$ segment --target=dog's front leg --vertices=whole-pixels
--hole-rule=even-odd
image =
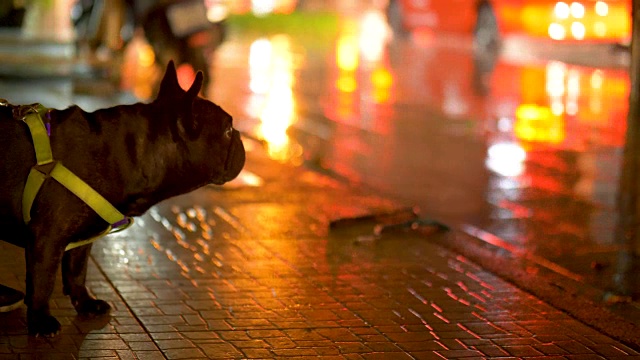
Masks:
[[[111,310],[109,304],[103,300],[95,299],[88,291],[85,284],[87,271],[87,267],[92,244],[81,246],[65,252],[62,259],[63,291],[65,295],[69,295],[73,305],[78,313],[82,315],[102,315],[107,313]]]
[[[60,247],[60,239],[51,236],[49,232],[40,233],[35,231],[35,237],[27,243],[25,251],[26,265],[26,293],[25,302],[28,308],[27,313],[28,330],[31,335],[51,337],[57,334],[60,330],[61,326],[57,319],[50,314],[49,301],[54,288],[57,270],[65,247]]]

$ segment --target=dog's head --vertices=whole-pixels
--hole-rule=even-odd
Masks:
[[[171,123],[173,140],[186,157],[185,161],[197,169],[197,173],[208,175],[211,183],[220,185],[237,177],[244,165],[245,159],[245,151],[238,131],[233,128],[232,117],[220,107],[212,102],[198,96],[203,82],[203,76],[201,72],[197,73],[195,80],[189,89],[185,91],[179,85],[175,66],[172,60],[168,65],[160,86],[159,92],[155,102],[162,111],[169,117],[175,119]]]

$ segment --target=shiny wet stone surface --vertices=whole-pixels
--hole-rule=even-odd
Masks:
[[[492,357],[518,358],[537,357],[581,359],[640,357],[640,353],[604,335],[500,279],[461,256],[444,249],[417,232],[402,230],[385,232],[379,237],[373,236],[373,223],[356,221],[329,230],[329,221],[397,210],[402,205],[301,168],[278,164],[266,158],[258,146],[252,143],[246,170],[262,179],[262,186],[250,186],[240,181],[223,188],[209,187],[162,203],[140,218],[130,230],[96,242],[90,269],[90,289],[113,306],[111,317],[96,319],[79,319],[58,285],[52,302],[53,312],[63,324],[62,334],[51,340],[27,337],[24,308],[0,316],[0,359],[46,358],[163,359],[285,358],[368,359],[418,359]],[[2,283],[23,289],[24,272],[21,250],[2,243]],[[445,232],[431,232],[433,238],[450,236]]]

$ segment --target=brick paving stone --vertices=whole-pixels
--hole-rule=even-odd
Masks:
[[[366,354],[361,355],[364,359],[371,360],[393,360],[412,359],[414,358],[407,354],[385,353],[370,353]],[[443,359],[440,356],[439,359]]]
[[[411,354],[415,359],[424,360],[441,360],[445,359],[445,357],[435,352],[416,352]]]
[[[158,348],[155,342],[145,342],[131,341],[133,342],[129,342],[126,344],[130,347],[129,348],[135,351],[150,351],[157,350]]]
[[[576,355],[577,354],[594,354],[594,351],[590,349],[586,346],[576,341],[562,341],[554,343],[558,346],[562,348],[568,352],[570,354]]]
[[[619,348],[613,345],[605,344],[607,345],[593,345],[588,347],[598,354],[608,358],[613,358],[630,355]]]
[[[314,356],[314,358],[317,354],[313,349],[309,348],[297,348],[295,349],[272,349],[271,351],[275,354],[276,358],[279,357],[295,357],[310,356]]]
[[[214,340],[219,339],[219,337],[215,332],[209,331],[183,331],[182,334],[184,337],[193,340],[199,340],[197,341],[206,340]]]
[[[547,343],[549,344],[542,344],[534,345],[533,347],[537,350],[546,355],[564,355],[569,353],[567,351],[552,343]]]
[[[319,355],[317,356],[327,357],[336,356],[340,355],[341,351],[341,349],[337,348],[332,344],[333,345],[325,346],[315,346],[313,347],[314,351]],[[353,354],[355,352],[349,352],[349,354]]]
[[[437,351],[437,353],[448,359],[462,358],[473,357],[481,357],[484,355],[480,352],[475,350],[445,350],[441,351]]]
[[[156,340],[156,343],[161,350],[173,349],[177,349],[190,348],[195,347],[194,343],[188,340],[184,339],[169,339],[167,340]]]
[[[358,342],[351,342],[335,341],[334,343],[337,347],[341,353],[345,354],[354,353],[364,353],[372,351],[372,349],[362,343]]]
[[[508,346],[502,347],[505,351],[514,356],[521,357],[532,357],[545,355],[543,353],[537,350],[533,347],[529,345],[514,345],[512,346]]]
[[[264,359],[273,358],[274,356],[272,352],[267,349],[256,349],[252,348],[250,349],[242,349],[242,351],[245,357],[249,359]]]
[[[230,344],[223,342],[217,342],[213,343],[202,343],[198,345],[204,353],[205,353],[207,357],[215,359],[230,358],[242,358],[242,353]]]
[[[287,337],[280,337],[276,338],[265,338],[265,340],[264,340],[271,348],[276,349],[290,349],[295,348],[299,345],[298,344]]]
[[[463,341],[465,339],[440,339],[436,341],[444,346],[446,349],[451,350],[464,350],[469,349],[469,347],[465,345]]]
[[[206,359],[207,357],[201,349],[195,348],[173,348],[169,349],[163,349],[163,352],[168,359]]]
[[[237,348],[241,350],[248,348],[264,348],[268,345],[265,341],[261,340],[248,340],[246,341],[231,341],[230,343],[233,345]]]
[[[592,354],[579,354],[577,355],[565,355],[566,360],[567,359],[574,360],[598,360],[607,359],[603,357],[598,355]]]
[[[225,321],[223,320],[210,320],[208,321],[207,322],[207,328],[208,330],[217,331],[229,331],[234,329]]]
[[[392,352],[405,352],[397,344],[386,342],[366,342],[362,344],[366,348],[370,349],[375,352],[385,352],[383,353]]]
[[[160,360],[165,359],[165,357],[162,352],[158,351],[135,351],[134,353],[139,360]]]
[[[411,353],[418,351],[427,351],[448,350],[448,348],[444,346],[441,342],[433,340],[428,341],[408,342],[403,342],[396,344],[401,348]]]

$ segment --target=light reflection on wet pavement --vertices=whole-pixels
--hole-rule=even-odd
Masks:
[[[257,147],[250,145],[247,169],[263,178],[263,186],[208,187],[156,206],[124,234],[116,234],[97,244],[93,252],[96,263],[165,357],[252,358],[269,358],[318,356],[342,359],[387,357],[400,358],[455,358],[473,356],[538,356],[589,354],[595,357],[640,355],[635,351],[570,318],[564,313],[508,284],[469,261],[425,240],[416,232],[396,230],[373,236],[374,221],[358,221],[329,229],[331,220],[356,218],[374,213],[388,213],[398,209],[400,204],[379,197],[358,187],[349,187],[331,178],[297,166],[277,165]],[[432,233],[436,237],[444,237],[446,233]]]
[[[496,59],[473,56],[469,39],[418,34],[412,38],[387,41],[385,36],[368,36],[381,28],[374,13],[364,12],[359,16],[342,19],[335,43],[324,47],[298,41],[296,34],[233,39],[218,53],[213,98],[229,105],[247,134],[265,140],[275,159],[326,170],[355,183],[361,183],[419,206],[423,214],[464,229],[480,228],[518,249],[553,262],[557,268],[602,290],[637,296],[637,264],[620,271],[618,258],[630,250],[614,238],[617,215],[615,207],[624,138],[629,87],[627,70],[618,66],[599,68],[575,65],[552,59],[519,60],[512,55]],[[257,78],[267,84],[286,84],[288,91],[270,91],[266,85],[257,90],[252,86]],[[250,60],[256,56],[264,60],[255,67]],[[288,81],[280,81],[286,68]],[[269,140],[277,132],[277,141]],[[611,51],[604,47],[596,51]]]

